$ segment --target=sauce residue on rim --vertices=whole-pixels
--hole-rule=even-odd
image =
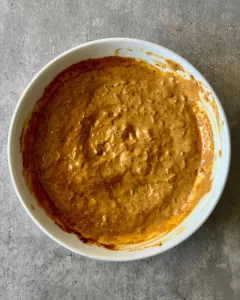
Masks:
[[[23,157],[24,175],[30,189],[35,196],[38,202],[63,230],[77,234],[82,241],[102,245],[110,249],[118,249],[121,245],[141,242],[166,233],[173,229],[189,214],[201,197],[210,190],[214,148],[210,123],[206,115],[199,107],[199,86],[196,80],[183,78],[177,73],[161,71],[142,60],[119,57],[107,57],[98,59],[90,59],[76,64],[63,71],[48,86],[26,122],[21,139]],[[182,70],[175,63],[172,70]]]

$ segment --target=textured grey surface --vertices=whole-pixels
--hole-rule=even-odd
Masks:
[[[240,165],[240,2],[228,0],[191,0],[167,1],[147,0],[79,1],[75,0],[57,1],[59,0],[13,1],[1,0],[0,5],[0,234],[0,299],[46,299],[111,299],[212,300],[240,300],[240,185],[238,177]],[[71,253],[44,235],[29,218],[18,200],[9,177],[6,152],[8,129],[13,111],[21,94],[35,73],[53,58],[64,51],[83,42],[95,39],[114,36],[133,37],[149,40],[170,48],[186,58],[202,72],[212,85],[220,97],[229,119],[232,136],[233,155],[230,175],[226,188],[218,206],[204,226],[187,241],[173,250],[150,259],[126,263],[110,263],[91,260]]]

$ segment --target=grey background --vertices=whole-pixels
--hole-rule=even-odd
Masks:
[[[55,0],[17,1],[1,0],[0,5],[0,233],[0,299],[54,299],[139,299],[183,300],[240,299],[240,183],[238,179],[240,164],[240,0],[175,1],[139,0],[59,1]],[[209,220],[188,240],[178,247],[163,254],[146,260],[124,263],[112,263],[96,261],[76,255],[63,248],[42,233],[27,215],[16,196],[9,176],[6,151],[8,130],[12,114],[20,96],[31,79],[44,65],[63,51],[87,41],[106,37],[133,37],[156,42],[175,51],[187,59],[202,72],[215,89],[223,104],[230,123],[232,138],[232,165],[228,182],[219,204]]]

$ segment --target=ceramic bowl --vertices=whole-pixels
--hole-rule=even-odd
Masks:
[[[223,108],[217,96],[205,78],[187,61],[175,53],[161,46],[145,41],[135,39],[123,38],[111,38],[86,43],[69,50],[55,58],[42,69],[33,79],[29,84],[19,100],[12,119],[9,132],[8,151],[9,168],[14,187],[19,198],[23,206],[28,214],[37,225],[51,238],[63,246],[72,251],[88,257],[102,260],[115,261],[126,261],[145,258],[161,253],[176,246],[190,236],[204,223],[211,213],[219,200],[225,185],[229,169],[230,157],[230,138],[228,125]],[[180,64],[188,74],[192,74],[196,80],[200,81],[213,101],[204,104],[213,128],[215,149],[211,191],[202,198],[188,217],[177,227],[165,236],[135,247],[127,247],[127,249],[114,251],[92,245],[85,244],[78,239],[76,235],[67,233],[63,231],[49,218],[30,193],[22,173],[23,169],[19,142],[23,126],[23,122],[29,114],[47,86],[56,75],[66,68],[73,64],[86,59],[103,57],[117,55],[144,59],[153,65],[157,59],[170,59]]]

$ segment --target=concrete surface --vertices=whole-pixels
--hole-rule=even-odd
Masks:
[[[203,300],[240,300],[240,185],[239,180],[240,156],[240,0],[205,0],[181,0],[177,1],[137,0],[90,1],[65,0],[11,1],[1,0],[0,7],[0,200],[0,300],[30,299],[54,300],[69,299],[120,299]],[[6,152],[9,123],[19,97],[34,74],[53,58],[64,51],[83,42],[100,38],[117,36],[141,38],[158,43],[175,51],[187,59],[200,70],[214,87],[222,102],[230,122],[233,149],[231,172],[226,188],[218,206],[205,225],[186,242],[165,254],[149,259],[127,263],[110,263],[91,260],[72,253],[51,240],[31,221],[18,200],[9,177]]]

